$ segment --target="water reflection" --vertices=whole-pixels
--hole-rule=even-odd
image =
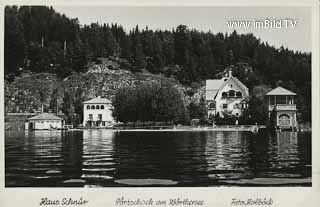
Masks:
[[[268,176],[273,176],[282,177],[285,171],[285,177],[301,177],[301,168],[305,166],[310,160],[306,159],[306,157],[302,155],[299,149],[298,140],[298,132],[278,132],[273,136],[269,136],[268,151],[268,161],[270,170],[267,173]],[[311,155],[311,148],[310,143],[305,143],[307,150],[308,148]]]
[[[163,181],[180,186],[198,186],[221,185],[218,181],[234,179],[247,179],[263,177],[286,178],[311,177],[311,137],[309,133],[284,132],[272,134],[265,133],[254,135],[250,133],[234,132],[197,131],[171,132],[166,131],[148,132],[100,130],[85,130],[83,131],[60,132],[50,131],[16,132],[6,132],[6,141],[5,145],[6,157],[6,186],[123,186],[123,180],[128,179],[132,182],[142,179],[155,180],[158,184]]]
[[[73,132],[72,136],[69,135],[69,133],[63,133],[62,136],[62,141],[61,154],[63,159],[62,164],[62,169],[61,169],[63,177],[64,180],[71,179],[77,179],[81,177],[82,173],[82,169],[83,161],[82,157],[83,151],[83,139],[82,132]]]
[[[249,177],[251,172],[249,170],[248,159],[249,161],[249,144],[248,139],[250,138],[242,133],[236,132],[210,132],[208,137],[206,136],[207,140],[206,149],[206,158],[208,165],[208,169],[209,177],[218,179],[237,178],[242,178]]]
[[[174,132],[158,132],[156,137],[152,138],[154,132],[135,133],[137,132],[120,132],[115,139],[115,159],[117,163],[115,174],[115,179],[144,179],[148,178],[159,179],[182,180],[186,182],[190,180],[194,180],[197,176],[200,180],[200,176],[206,176],[207,166],[206,158],[205,154],[206,138],[204,133]]]

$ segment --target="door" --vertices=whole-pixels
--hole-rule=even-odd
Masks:
[[[279,123],[278,121],[279,125],[280,126],[290,126],[291,125],[290,120],[290,116],[289,116],[285,114],[281,115],[279,117]]]
[[[29,128],[29,130],[33,130],[34,129],[33,122],[29,122],[28,130]]]

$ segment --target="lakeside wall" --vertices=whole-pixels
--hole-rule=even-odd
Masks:
[[[25,123],[28,119],[29,118],[33,116],[37,115],[37,113],[9,113],[5,114],[5,129],[8,130],[24,130],[25,128]]]

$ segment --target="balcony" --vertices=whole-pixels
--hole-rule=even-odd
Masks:
[[[296,110],[296,105],[294,104],[279,104],[275,105],[269,105],[269,111],[271,111],[275,109],[277,111],[292,110],[290,111],[295,110]]]

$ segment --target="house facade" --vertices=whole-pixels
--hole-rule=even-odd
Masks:
[[[238,117],[242,115],[244,110],[248,108],[249,92],[248,88],[240,81],[232,75],[231,69],[224,77],[220,79],[216,79],[206,80],[206,99],[208,111],[208,116],[209,118],[213,116],[219,115],[220,117],[233,116]]]
[[[113,108],[110,100],[105,98],[101,98],[100,96],[84,102],[83,103],[83,108],[84,106],[83,113],[83,126],[88,127],[105,127],[109,126],[115,122],[113,117],[112,114],[112,110]]]
[[[64,119],[49,113],[41,113],[41,114],[34,116],[28,119],[28,120],[25,124],[25,129],[28,130],[45,130],[58,129],[62,129],[62,128],[64,124]]]
[[[295,98],[296,94],[293,92],[286,89],[282,87],[277,87],[266,94],[268,99],[268,106],[269,124],[279,129],[293,129],[293,130],[297,129],[298,124],[297,121],[297,110],[295,102]]]

